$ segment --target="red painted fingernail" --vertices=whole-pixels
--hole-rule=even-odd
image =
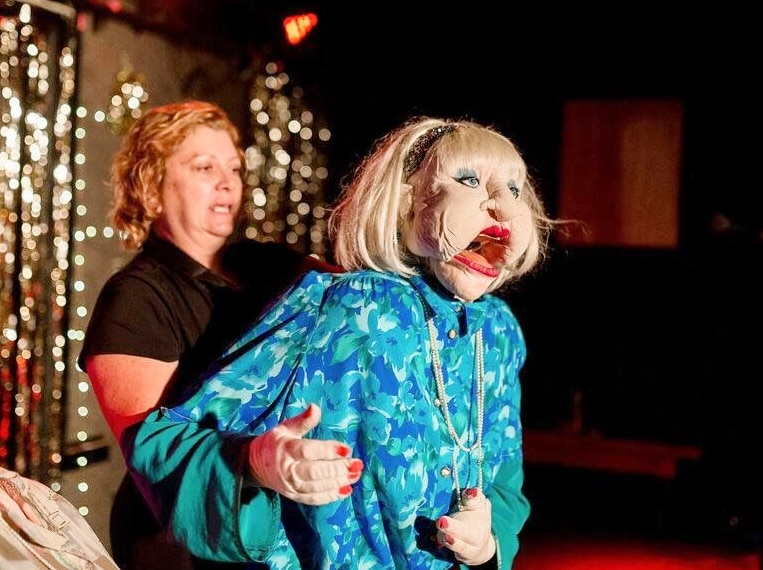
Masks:
[[[449,535],[446,535],[444,538],[445,542],[449,544],[449,545],[453,545],[455,541],[453,537]]]
[[[360,475],[363,469],[363,463],[360,459],[355,459],[349,464],[348,471],[350,475],[355,476]]]
[[[443,517],[438,520],[438,528],[443,530],[448,528],[448,522],[446,518]]]
[[[344,445],[338,445],[336,449],[336,453],[341,457],[346,457],[350,455],[351,451],[349,447]]]
[[[339,491],[340,495],[346,496],[350,495],[350,494],[352,490],[351,486],[347,485],[340,488]]]
[[[477,489],[473,488],[469,488],[464,491],[465,494],[467,498],[476,498],[477,494]]]
[[[309,405],[308,406],[304,413],[303,414],[303,418],[306,419],[312,416],[313,412],[313,406]]]

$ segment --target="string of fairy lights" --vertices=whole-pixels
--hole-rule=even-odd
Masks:
[[[49,34],[33,24],[31,5],[21,4],[16,17],[0,17],[0,259],[0,382],[0,463],[41,480],[59,477],[62,459],[63,421],[67,364],[67,301],[72,200],[73,196],[73,164],[79,159],[71,145],[75,121],[72,104],[75,88],[75,48],[73,43],[56,42],[57,34]]]
[[[247,218],[250,222],[246,230],[247,237],[264,241],[283,241],[306,253],[324,257],[328,248],[327,225],[324,190],[328,176],[327,155],[320,149],[331,137],[330,130],[317,124],[316,116],[305,106],[303,89],[291,85],[291,78],[279,62],[267,62],[261,72],[255,74],[249,93],[250,133],[253,141],[245,150],[248,174],[247,185],[252,189],[251,199],[245,203]]]
[[[90,241],[119,239],[106,220],[91,220],[87,181],[77,174],[86,157],[76,149],[86,137],[85,119],[91,119],[119,137],[149,105],[147,78],[127,65],[118,73],[105,108],[92,110],[74,105],[76,78],[76,36],[71,32],[59,47],[47,43],[47,17],[36,23],[34,4],[19,3],[12,14],[0,14],[0,465],[43,482],[60,492],[63,470],[75,470],[79,497],[68,497],[87,517],[90,485],[86,468],[93,460],[86,450],[100,435],[93,433],[92,389],[86,375],[75,365],[89,316],[88,299],[95,299],[86,269]],[[285,242],[306,253],[324,257],[328,248],[324,187],[329,174],[324,146],[332,135],[307,106],[302,89],[294,84],[280,62],[268,62],[258,69],[250,83],[246,156],[250,199],[245,200],[246,236],[256,240]],[[75,16],[62,14],[64,21]]]

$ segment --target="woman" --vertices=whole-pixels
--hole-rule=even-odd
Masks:
[[[220,107],[204,101],[186,101],[155,107],[142,116],[126,135],[112,165],[111,180],[114,195],[111,219],[127,250],[137,252],[128,264],[109,278],[100,293],[88,327],[79,363],[89,376],[105,419],[123,449],[132,448],[130,433],[134,426],[160,405],[173,402],[185,379],[194,378],[278,292],[306,269],[327,267],[319,262],[277,245],[233,240],[240,215],[243,191],[242,160],[238,131]],[[165,540],[163,530],[146,507],[130,478],[126,478],[116,497],[111,517],[112,554],[123,569],[188,568],[187,554]],[[335,443],[306,441],[300,436],[320,418],[298,417],[261,438],[265,441],[281,438],[292,446],[286,456],[300,459],[307,450],[316,463],[299,462],[298,480],[293,485],[296,497],[315,502],[334,499],[354,480],[348,469],[352,461],[345,447]],[[231,498],[248,468],[244,465],[231,466],[225,475]],[[290,484],[296,473],[274,472],[273,485]],[[318,490],[307,488],[316,472],[325,485]],[[237,443],[243,453],[251,437]],[[195,567],[209,567],[198,560]]]

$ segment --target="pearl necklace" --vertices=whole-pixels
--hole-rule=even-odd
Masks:
[[[437,332],[433,320],[433,315],[431,309],[418,291],[416,291],[423,304],[430,343],[430,350],[439,406],[443,415],[448,433],[454,444],[452,463],[452,470],[459,510],[462,510],[461,499],[461,488],[458,471],[457,460],[459,450],[470,455],[476,451],[478,474],[478,488],[482,491],[483,483],[483,466],[484,454],[482,447],[482,440],[484,420],[484,358],[482,328],[478,329],[475,335],[475,361],[477,372],[477,435],[472,445],[468,446],[462,441],[467,439],[468,427],[461,437],[457,435],[450,416],[445,388],[444,376],[439,351],[437,347]]]

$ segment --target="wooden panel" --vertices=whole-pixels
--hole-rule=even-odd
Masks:
[[[679,226],[679,196],[681,173],[683,110],[680,101],[629,100],[625,101],[569,101],[565,104],[562,140],[559,217],[582,223],[565,226],[560,233],[560,242],[565,245],[617,246],[672,248],[678,246]]]

